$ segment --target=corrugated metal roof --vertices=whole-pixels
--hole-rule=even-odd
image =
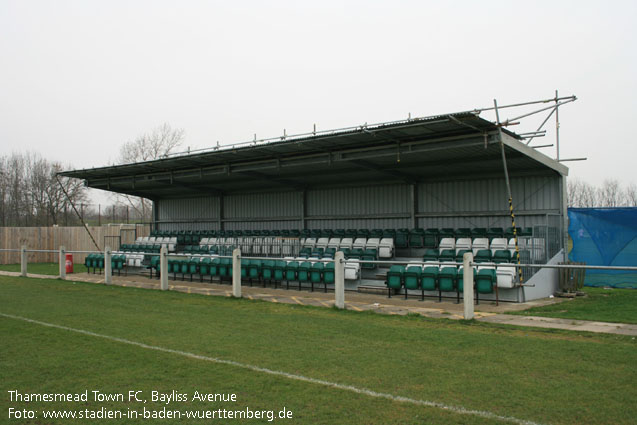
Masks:
[[[473,112],[460,113],[368,126],[362,126],[337,131],[291,137],[275,141],[254,142],[140,163],[61,172],[63,176],[86,179],[87,186],[156,199],[200,196],[247,191],[276,190],[364,183],[412,182],[435,179],[450,179],[488,173],[502,173],[501,150],[498,136],[500,129],[496,124],[480,118]],[[564,167],[520,143],[517,135],[503,129],[509,141],[505,145],[510,172],[528,172],[532,173],[563,172]]]

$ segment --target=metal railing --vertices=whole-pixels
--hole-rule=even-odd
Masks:
[[[473,253],[465,253],[462,264],[458,262],[434,261],[426,262],[398,260],[345,259],[342,252],[338,251],[334,258],[296,258],[289,261],[302,261],[328,263],[334,263],[334,280],[335,302],[338,308],[344,308],[344,298],[345,264],[359,264],[392,265],[413,265],[464,266],[464,286],[465,318],[473,318],[473,292],[465,289],[474,287],[474,276],[472,271],[476,267],[480,268],[489,267],[497,268],[502,267],[512,268],[517,266],[511,263],[473,262]],[[229,274],[232,279],[234,297],[241,297],[241,287],[242,283],[241,260],[273,260],[270,256],[242,256],[240,249],[235,249],[231,255],[215,255],[202,253],[190,254],[169,254],[165,245],[161,249],[160,254],[135,254],[147,256],[159,256],[161,290],[168,290],[168,257],[175,258],[231,258],[233,272]],[[28,249],[24,246],[20,249],[0,249],[2,252],[21,252],[21,276],[27,277],[27,254],[31,252],[59,253],[60,279],[66,279],[65,264],[65,254],[69,253],[92,254],[100,254],[104,256],[104,281],[107,285],[112,283],[112,255],[117,253],[109,249],[102,251],[67,250],[63,247],[57,250]],[[536,264],[528,263],[519,265],[525,268],[537,270],[542,269],[567,269],[631,271],[637,271],[637,266],[608,266],[569,264]],[[518,282],[517,287],[528,286],[528,284]],[[498,296],[498,284],[495,288],[497,304]],[[467,307],[467,302],[471,302],[471,308]]]

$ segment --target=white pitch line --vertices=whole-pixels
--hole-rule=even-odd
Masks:
[[[474,416],[522,425],[542,425],[539,423],[508,416],[502,416],[486,411],[474,410],[432,401],[416,399],[379,392],[367,389],[289,373],[238,362],[234,361],[205,356],[183,351],[146,344],[121,338],[36,320],[0,312],[0,316],[52,328],[59,329],[130,345],[151,350],[178,355],[189,358],[227,365],[290,379],[352,392],[376,398],[422,406],[436,408],[459,414]]]

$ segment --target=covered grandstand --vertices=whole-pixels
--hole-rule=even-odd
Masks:
[[[136,246],[115,247],[123,251],[157,250],[160,244],[168,244],[173,252],[227,255],[226,248],[240,247],[244,256],[253,255],[287,259],[328,257],[340,249],[349,258],[371,261],[381,259],[419,262],[456,259],[465,248],[493,260],[498,250],[508,265],[515,250],[509,194],[512,200],[521,264],[557,262],[563,259],[566,212],[565,192],[568,168],[526,144],[522,137],[480,116],[474,111],[343,129],[223,146],[146,162],[63,172],[64,176],[84,179],[88,187],[148,198],[153,201],[152,237],[139,240]],[[517,275],[501,286],[499,298],[512,301],[547,296],[555,290],[554,273],[523,268],[523,281],[530,286],[520,287]],[[362,270],[346,284],[349,290],[385,285],[388,266],[362,263]]]

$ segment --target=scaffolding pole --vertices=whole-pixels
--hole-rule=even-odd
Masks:
[[[512,225],[515,244],[515,252],[519,283],[522,289],[523,280],[522,268],[520,266],[520,256],[517,229],[515,221],[515,216],[513,206],[512,194],[504,145],[501,134],[501,127],[499,127],[499,131],[498,136],[500,144],[502,158],[503,164],[505,181],[507,190],[509,209]],[[500,126],[499,114],[496,98],[494,100],[494,107],[496,115],[497,124]],[[523,301],[524,303],[524,291],[522,290]],[[496,285],[496,292],[497,290],[497,283]]]

